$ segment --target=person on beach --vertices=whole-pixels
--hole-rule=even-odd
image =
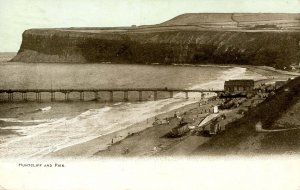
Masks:
[[[205,125],[202,126],[202,131],[205,131]]]
[[[129,148],[127,147],[123,147],[123,153],[121,154],[128,154],[129,152]]]
[[[176,112],[174,114],[174,118],[177,118],[178,116]]]

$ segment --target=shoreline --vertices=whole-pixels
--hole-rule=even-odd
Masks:
[[[131,65],[152,66],[173,66],[186,67],[184,66],[193,67],[218,67],[222,68],[222,67],[226,68],[231,67],[240,67],[250,69],[256,68],[257,69],[261,69],[282,74],[300,76],[300,72],[294,72],[290,70],[281,70],[274,67],[262,65],[258,65],[240,64],[226,64],[208,63],[202,64],[182,63],[173,63],[169,64],[159,63],[146,63],[140,64],[142,63],[122,62],[112,62],[108,61],[106,62],[88,62],[84,63],[76,62],[26,62],[27,65],[28,64],[76,64],[74,65],[81,64],[108,64],[114,64],[121,65],[119,64],[126,65]],[[26,63],[24,62],[16,61],[12,61],[11,60],[7,61],[4,61],[4,63],[10,63],[8,64],[15,63]],[[14,52],[6,52],[8,53],[16,53]],[[5,52],[1,52],[4,53],[6,53]]]
[[[121,130],[106,134],[86,142],[70,146],[48,154],[43,157],[70,157],[74,156],[79,157],[91,157],[98,152],[105,150],[111,145],[111,140],[114,139],[114,144],[118,143],[132,134],[140,132],[153,127],[152,124],[155,120],[153,119],[156,117],[161,119],[173,116],[175,112],[180,112],[182,113],[191,109],[198,107],[199,102],[195,102],[166,112],[157,115],[141,122],[136,123],[127,127],[127,128]]]
[[[103,62],[88,62],[84,63],[76,62],[26,62],[27,65],[28,64],[40,64],[38,63],[45,64],[95,64],[116,64],[139,65],[143,65],[152,66],[150,65],[157,66],[180,66],[201,67],[205,66],[212,67],[240,67],[249,69],[253,68],[257,68],[266,70],[270,71],[274,71],[278,73],[290,75],[300,76],[300,72],[294,72],[290,70],[281,70],[271,66],[259,65],[239,64],[226,64],[208,63],[202,64],[182,63],[172,63],[168,64],[162,63],[140,63],[134,62],[136,63],[128,62],[116,62],[107,61]],[[11,57],[8,61],[4,61],[4,62],[9,63],[25,63],[25,62],[16,61],[12,61],[13,57]],[[16,54],[19,52],[0,52],[1,55],[10,54],[9,56],[11,56],[11,54]]]
[[[79,144],[64,148],[52,153],[45,156],[48,157],[70,157],[74,156],[85,157],[91,157],[95,156],[95,154],[107,151],[109,147],[114,145],[119,143],[128,138],[131,134],[138,133],[143,133],[148,129],[152,127],[152,122],[154,121],[154,116],[148,119],[149,124],[145,121],[136,123],[130,126],[125,129],[101,136],[89,141]],[[259,74],[262,72],[272,72],[268,75],[264,75],[265,79],[259,79],[255,80],[256,82],[263,81],[270,82],[275,81],[278,77],[285,76],[285,78],[290,78],[286,75],[291,75],[296,76],[292,73],[283,73],[280,71],[266,67],[259,67],[248,66],[244,67],[249,71]],[[191,103],[191,104],[171,110],[165,113],[160,114],[155,117],[166,118],[174,115],[174,112],[177,111],[185,112],[197,107],[198,103]],[[111,138],[115,138],[114,139],[113,145],[111,143]],[[226,67],[232,67],[227,65]],[[203,142],[207,142],[204,139]],[[173,147],[168,147],[171,149]],[[274,77],[275,74],[277,77]],[[273,76],[272,78],[269,76]],[[210,65],[213,66],[215,65]],[[162,153],[157,153],[160,154]]]
[[[190,103],[190,104],[180,107],[171,110],[157,115],[149,118],[146,120],[132,124],[124,129],[100,136],[88,141],[69,146],[48,154],[41,157],[70,157],[74,156],[79,157],[92,157],[96,153],[106,149],[111,145],[111,141],[114,137],[114,143],[121,141],[131,134],[139,132],[144,131],[149,128],[151,128],[155,117],[161,117],[166,118],[174,115],[174,112],[179,110],[181,112],[187,111],[193,108],[193,105],[197,105],[199,103]],[[283,77],[288,78],[290,77],[286,75],[290,75],[292,74],[283,73],[279,71],[264,67],[256,66],[252,66],[246,67],[242,65],[218,65],[219,68],[220,67],[245,68],[247,72],[248,71],[255,73],[267,72],[269,74],[263,76],[265,77],[264,81],[274,81],[279,77]],[[208,66],[213,67],[218,66],[216,65],[194,65],[197,66]],[[272,76],[276,76],[275,78],[270,77]],[[259,79],[254,80],[259,82]],[[179,65],[182,66],[187,66],[185,65]],[[244,73],[243,72],[242,77]]]
[[[261,65],[257,65],[239,64],[224,64],[226,65],[210,63],[200,64],[182,63],[184,64],[174,63],[169,64],[159,63],[146,63],[142,64],[138,63],[122,62],[112,62],[106,61],[108,62],[90,62],[86,63],[72,62],[64,62],[60,63],[58,62],[53,64],[125,64],[129,65],[133,64],[134,65],[146,65],[165,66],[182,66],[201,67],[205,66],[214,67],[241,67],[245,68],[250,69],[256,68],[275,72],[283,74],[291,75],[300,76],[300,72],[294,72],[290,70],[287,71],[278,69],[274,67]],[[9,63],[25,63],[23,62],[13,62],[12,59],[16,56],[18,52],[0,52],[0,55],[5,56],[5,59],[3,60],[0,59],[0,63],[4,62]],[[42,63],[49,64],[49,62],[48,62],[44,62]],[[31,62],[35,64],[38,62]]]

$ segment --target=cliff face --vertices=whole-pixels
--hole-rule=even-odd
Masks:
[[[195,26],[188,25],[184,26],[179,26],[174,23],[174,19],[170,20],[173,24],[162,23],[161,25],[125,28],[86,28],[82,29],[78,28],[60,29],[34,29],[28,30],[23,33],[23,39],[21,47],[17,55],[12,61],[35,62],[119,62],[142,63],[162,63],[166,64],[177,63],[191,63],[244,64],[263,65],[274,66],[278,68],[282,68],[291,64],[300,62],[300,30],[281,29],[277,29],[264,28],[266,21],[259,29],[247,30],[238,26],[233,30],[231,26],[221,24],[224,28],[216,29],[216,25],[220,27],[220,21],[208,28],[203,28],[203,25]],[[299,24],[295,19],[289,23],[294,23]],[[221,18],[227,22],[228,15],[226,18]],[[179,18],[180,23],[183,23],[182,18]],[[253,26],[253,18],[251,21]],[[206,21],[205,26],[208,26]]]

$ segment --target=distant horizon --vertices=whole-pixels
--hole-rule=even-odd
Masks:
[[[257,2],[246,0],[187,0],[183,2],[178,0],[155,0],[151,1],[145,0],[128,0],[122,1],[118,0],[114,1],[102,0],[88,0],[84,1],[78,0],[45,0],[41,1],[29,0],[0,0],[0,52],[17,52],[21,44],[22,38],[22,34],[25,30],[35,28],[58,28],[81,27],[118,27],[135,25],[139,26],[144,25],[151,25],[161,23],[183,14],[210,13],[217,13],[221,14],[228,13],[264,13],[299,14],[300,6],[300,0],[288,0],[284,1],[278,0],[266,0],[262,2]]]

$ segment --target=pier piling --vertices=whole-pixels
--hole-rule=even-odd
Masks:
[[[94,94],[94,98],[97,102],[98,98],[98,91],[95,91]]]
[[[110,102],[113,102],[113,91],[109,91],[110,95]]]
[[[154,91],[154,100],[157,100],[157,91]]]
[[[41,93],[39,92],[35,92],[36,94],[36,100],[37,102],[41,102]]]
[[[124,101],[127,102],[128,100],[128,91],[124,91]]]
[[[51,101],[55,101],[55,92],[51,92]]]
[[[139,95],[139,101],[142,101],[142,91],[138,91]]]
[[[13,101],[13,94],[14,93],[10,92],[8,94],[8,101],[11,102]]]
[[[206,93],[215,92],[213,93],[218,93],[225,92],[222,90],[213,90],[197,89],[199,90],[191,89],[192,90],[187,89],[165,88],[119,88],[113,89],[115,88],[108,88],[106,89],[12,89],[0,89],[0,94],[2,93],[7,94],[7,100],[10,102],[14,100],[14,93],[21,93],[23,101],[27,101],[27,93],[35,93],[36,95],[36,100],[37,102],[41,102],[41,97],[42,93],[50,93],[51,97],[51,101],[55,101],[55,93],[61,93],[65,95],[65,101],[70,101],[70,96],[69,98],[70,93],[75,92],[80,94],[80,101],[84,101],[85,92],[89,92],[94,93],[95,100],[98,100],[99,96],[99,93],[104,92],[108,92],[109,94],[109,101],[112,102],[114,101],[114,92],[123,92],[124,94],[123,100],[127,102],[128,100],[129,102],[129,92],[138,92],[138,101],[143,101],[143,91],[150,93],[153,92],[153,99],[156,100],[158,99],[158,92],[165,92],[169,93],[170,98],[174,98],[173,97],[174,92],[180,92],[185,93],[185,98],[187,99],[189,98],[189,94],[187,93],[194,92],[200,93],[201,99],[203,99],[203,94]]]
[[[82,91],[80,91],[80,101],[84,101],[84,92]]]
[[[27,93],[25,92],[20,93],[22,94],[22,101],[27,101]]]

